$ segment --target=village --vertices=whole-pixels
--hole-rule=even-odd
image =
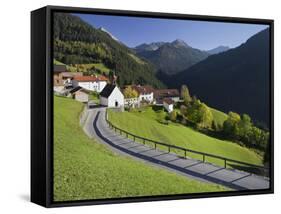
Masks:
[[[83,75],[83,72],[72,72],[68,71],[66,65],[54,65],[53,80],[53,87],[55,95],[70,97],[80,102],[87,104],[89,108],[99,105],[111,108],[120,108],[122,111],[126,108],[137,108],[146,105],[152,105],[163,106],[165,110],[169,113],[173,111],[175,103],[180,102],[180,94],[178,89],[155,89],[149,85],[127,85],[122,88],[118,87],[117,82],[117,76],[114,75],[111,79],[103,75],[93,75],[89,76]],[[91,95],[97,95],[97,100],[91,100]]]

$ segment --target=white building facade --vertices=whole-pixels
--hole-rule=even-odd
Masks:
[[[146,102],[152,103],[153,101],[153,92],[149,93],[147,93],[139,94],[139,102],[144,101],[148,101]]]
[[[124,101],[124,105],[126,106],[136,108],[134,107],[139,107],[140,105],[139,97],[135,97],[137,98],[125,98]]]
[[[164,107],[169,113],[173,111],[173,100],[169,98],[165,98],[163,101],[163,105]]]
[[[104,106],[111,107],[124,107],[124,96],[120,90],[116,85],[107,84],[101,92],[100,95],[100,104]]]
[[[138,96],[139,102],[145,101],[149,103],[152,103],[154,99],[154,89],[150,86],[132,85],[134,86],[131,86],[133,90],[137,91],[138,92]]]
[[[106,77],[88,76],[80,76],[78,77],[74,77],[72,81],[73,87],[75,87],[79,86],[87,90],[96,92],[100,93],[104,88],[106,86],[107,82],[108,81]]]

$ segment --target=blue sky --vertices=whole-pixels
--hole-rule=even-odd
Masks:
[[[133,17],[99,15],[79,14],[74,14],[90,24],[97,28],[102,27],[110,32],[122,42],[131,48],[143,43],[159,42],[158,41],[170,42],[176,39],[181,39],[191,46],[203,50],[208,50],[216,47],[220,45],[228,46],[232,48],[240,45],[253,35],[262,30],[268,27],[268,25],[246,24],[228,23],[218,22],[196,21],[182,20],[160,19],[151,18]]]

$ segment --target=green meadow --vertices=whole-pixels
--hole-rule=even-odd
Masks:
[[[245,147],[243,147],[234,142],[217,139],[204,134],[197,131],[192,128],[176,123],[171,122],[167,125],[159,122],[165,118],[167,114],[164,110],[158,109],[154,111],[152,107],[148,107],[139,111],[125,112],[114,112],[109,109],[109,119],[114,125],[131,133],[146,138],[165,143],[182,147],[193,150],[212,154],[228,158],[253,164],[262,165],[262,157],[253,151]],[[222,123],[226,116],[225,114],[216,110],[212,109],[213,115],[215,119],[218,123]],[[208,157],[207,156],[206,161],[223,166],[224,162],[221,160]],[[190,157],[202,160],[202,155],[198,155],[191,153],[186,154]],[[173,151],[182,155],[183,151]],[[163,149],[168,149],[164,147]]]

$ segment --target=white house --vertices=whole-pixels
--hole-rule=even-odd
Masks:
[[[124,96],[120,90],[117,86],[118,85],[112,84],[107,84],[103,89],[100,94],[100,104],[104,106],[111,107],[123,107],[124,105]]]
[[[85,89],[90,91],[94,91],[99,93],[103,90],[107,83],[108,80],[109,79],[104,76],[100,75],[101,76],[75,76],[72,81],[73,86],[75,87],[79,86]]]
[[[174,103],[172,99],[170,98],[164,98],[163,101],[163,105],[164,107],[169,113],[173,111],[173,103]]]
[[[154,97],[153,93],[154,89],[150,86],[143,86],[137,85],[133,85],[132,88],[138,92],[139,98],[139,102],[144,101],[151,103],[153,102]]]

